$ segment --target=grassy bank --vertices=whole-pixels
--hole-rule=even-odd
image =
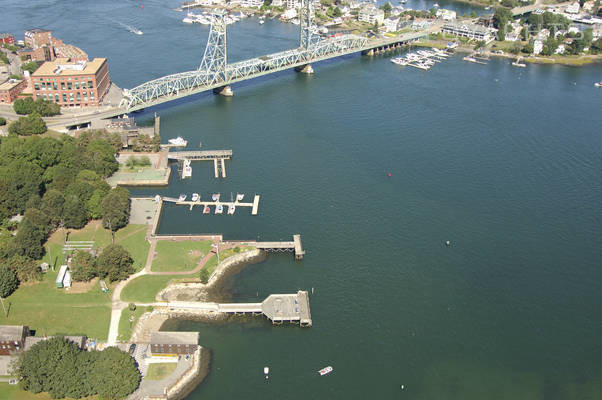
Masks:
[[[156,245],[155,250],[157,254],[156,258],[152,262],[151,270],[161,272],[174,272],[189,271],[195,269],[200,261],[206,254],[210,252],[212,240],[198,241],[187,240],[185,241],[175,241],[159,240]]]
[[[160,380],[164,379],[172,373],[177,368],[177,363],[153,363],[149,365],[147,374],[145,377],[146,380]]]
[[[156,301],[155,298],[158,293],[167,286],[171,280],[180,279],[199,279],[199,274],[193,274],[189,275],[145,275],[138,277],[130,282],[123,290],[121,294],[121,300],[125,302],[144,303],[151,303]]]
[[[131,336],[132,330],[136,325],[141,315],[147,312],[153,311],[151,306],[147,307],[137,307],[136,310],[132,311],[127,308],[122,311],[121,317],[119,322],[118,331],[118,340],[121,342],[128,342]],[[130,321],[130,317],[133,317],[131,324]]]

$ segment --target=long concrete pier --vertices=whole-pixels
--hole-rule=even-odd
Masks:
[[[248,202],[230,201],[223,201],[219,200],[215,201],[204,201],[199,199],[198,201],[180,201],[179,199],[170,197],[161,197],[162,201],[175,203],[177,205],[186,205],[192,210],[194,206],[215,206],[222,205],[226,211],[229,206],[242,207],[250,207],[252,215],[258,215],[258,210],[260,198],[260,195],[255,195],[252,203]]]
[[[209,150],[207,151],[182,151],[168,152],[168,159],[177,160],[182,160],[186,159],[191,160],[201,160],[224,159],[230,159],[233,155],[232,150]]]
[[[309,296],[307,291],[299,291],[295,294],[271,294],[262,303],[227,303],[181,302],[153,303],[157,306],[166,306],[173,310],[192,310],[207,311],[238,315],[250,314],[253,315],[265,315],[274,325],[279,325],[285,322],[296,323],[303,327],[308,327],[312,326],[312,322],[309,301]]]

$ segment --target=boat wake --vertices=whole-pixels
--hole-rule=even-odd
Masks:
[[[131,26],[120,22],[118,22],[119,24],[120,25],[132,33],[139,35],[143,35],[143,33],[142,31]]]

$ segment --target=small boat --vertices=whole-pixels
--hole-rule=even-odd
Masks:
[[[439,6],[439,4],[438,3],[434,3],[433,6],[434,8],[438,8]]]
[[[245,195],[243,194],[241,194],[237,193],[236,200],[237,201],[241,201],[243,200]]]
[[[211,211],[209,206],[207,206],[209,205],[205,206],[203,210],[203,214],[209,214],[210,212]]]
[[[328,374],[333,371],[333,367],[332,366],[328,366],[318,371],[321,376]]]
[[[263,370],[265,375],[269,374],[269,367],[265,366]]]
[[[235,205],[232,204],[228,206],[228,211],[226,212],[230,215],[234,214],[235,213],[235,209],[236,209]]]
[[[602,87],[602,81],[598,82],[597,82],[593,85],[596,87]]]
[[[520,62],[520,60],[517,60],[511,63],[511,65],[518,67],[524,67],[522,68],[526,67],[526,64]]]
[[[266,22],[262,19],[260,21],[259,19],[259,24],[262,25]]]
[[[222,204],[218,204],[216,207],[215,212],[215,214],[222,214],[223,210],[223,206]]]
[[[180,194],[178,200],[180,202],[182,202],[186,200],[187,196],[186,194]]]
[[[193,193],[191,199],[193,202],[197,202],[200,198],[199,194],[197,193]]]
[[[483,9],[487,10],[490,10],[491,8],[492,7],[488,6]]]
[[[171,139],[168,140],[168,143],[175,146],[180,146],[184,147],[187,145],[187,141],[181,137],[179,135],[177,138]]]
[[[215,201],[219,201],[220,197],[220,194],[219,193],[216,193],[212,194],[212,200]]]

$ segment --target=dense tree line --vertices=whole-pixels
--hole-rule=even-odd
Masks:
[[[141,377],[134,359],[126,353],[114,347],[109,347],[102,351],[84,351],[80,349],[73,343],[62,337],[57,337],[34,344],[18,361],[16,371],[21,380],[20,384],[23,389],[35,393],[48,392],[53,399],[69,397],[77,399],[95,395],[105,399],[119,399],[124,398],[133,392],[139,385]]]
[[[78,281],[88,281],[95,277],[107,278],[110,282],[127,279],[130,274],[134,273],[133,260],[127,250],[119,245],[110,245],[105,248],[96,260],[90,253],[83,251],[76,252],[71,262],[72,276],[73,280]]]
[[[10,124],[8,129],[9,133],[15,135],[28,136],[37,134],[41,134],[47,131],[47,127],[45,122],[37,112],[36,112],[24,117],[19,117],[19,119]]]
[[[85,132],[76,139],[65,135],[58,139],[37,136],[25,138],[10,136],[0,140],[0,266],[5,266],[14,271],[20,281],[37,280],[40,273],[38,264],[35,260],[40,260],[44,254],[43,244],[50,233],[58,227],[81,228],[92,218],[102,218],[108,220],[105,224],[116,230],[126,225],[129,219],[129,192],[123,188],[111,189],[104,179],[117,170],[118,166],[114,156],[117,146],[121,146],[121,141],[117,144],[112,137],[102,138],[102,132]],[[24,215],[14,236],[9,230],[15,228],[8,218],[18,214]]]
[[[42,99],[38,99],[34,101],[31,97],[27,97],[23,99],[17,99],[13,104],[13,108],[16,113],[22,115],[26,115],[34,113],[38,113],[40,116],[45,117],[52,116],[60,114],[60,107],[58,104],[51,101]]]

